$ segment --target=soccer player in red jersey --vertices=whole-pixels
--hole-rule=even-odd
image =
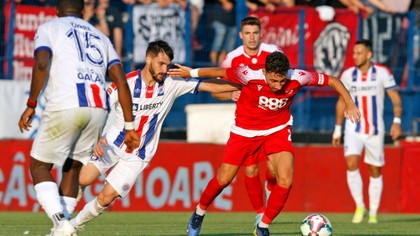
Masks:
[[[265,62],[268,55],[275,51],[282,51],[279,47],[273,44],[267,44],[261,42],[262,35],[261,30],[261,24],[259,18],[248,16],[241,20],[241,28],[239,35],[242,40],[242,45],[228,53],[224,61],[222,62],[221,67],[226,68],[232,67],[247,66],[253,69],[263,69]],[[244,163],[245,179],[245,185],[248,196],[253,207],[257,214],[255,224],[260,222],[264,212],[264,198],[263,187],[259,175],[259,168],[258,159],[252,157],[248,163]],[[220,100],[230,100],[237,101],[240,95],[240,91],[227,93],[211,94],[216,98]],[[276,183],[276,179],[267,171],[266,176],[266,199]]]
[[[342,96],[346,106],[344,115],[353,122],[358,122],[360,118],[360,113],[348,92],[339,79],[320,73],[312,73],[297,69],[291,69],[288,58],[282,52],[273,52],[267,57],[264,69],[254,70],[246,66],[230,68],[207,68],[193,69],[177,64],[179,68],[170,70],[168,74],[173,76],[192,77],[226,77],[231,81],[243,84],[241,95],[237,102],[235,123],[232,127],[230,137],[225,148],[222,164],[216,177],[211,180],[202,194],[199,203],[189,221],[187,229],[190,236],[199,234],[204,216],[207,209],[213,201],[231,182],[242,164],[248,162],[250,158],[266,157],[268,170],[276,176],[277,183],[271,192],[262,220],[255,226],[254,235],[269,235],[268,226],[282,210],[288,197],[293,180],[293,166],[294,158],[291,137],[291,128],[293,120],[290,110],[293,98],[302,86],[332,86]]]

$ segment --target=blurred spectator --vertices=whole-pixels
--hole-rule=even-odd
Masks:
[[[100,30],[110,39],[116,50],[121,60],[123,60],[123,18],[122,11],[116,7],[110,5],[110,0],[85,0],[85,7],[83,15],[84,20],[88,21],[90,23]]]
[[[0,25],[4,26],[0,30],[0,79],[4,79],[3,68],[3,61],[5,57],[5,40],[4,36],[5,24],[5,17],[4,15],[5,1],[1,1],[0,4]]]
[[[193,49],[195,50],[199,50],[203,48],[203,46],[198,42],[196,32],[197,28],[202,12],[203,12],[204,0],[190,0],[191,6],[191,25],[192,41]]]
[[[392,9],[393,9],[393,12],[398,13],[405,13],[409,10],[410,4],[411,2],[415,2],[415,0],[394,0],[382,0],[382,2],[388,6]]]
[[[212,21],[211,25],[214,34],[209,57],[210,57],[210,62],[215,66],[220,64],[224,59],[227,53],[228,52],[233,50],[235,46],[235,42],[237,33],[235,22],[236,17],[235,10],[235,1],[227,0],[223,0],[215,1],[210,0],[205,2],[211,4],[212,4],[214,8],[211,12]]]
[[[41,6],[46,6],[55,7],[57,4],[57,0],[15,0],[16,3],[24,4],[24,5]]]
[[[95,0],[85,0],[84,3],[85,3],[85,7],[83,13],[83,19],[88,22],[92,24],[93,19],[95,15]]]
[[[249,11],[254,11],[258,10],[258,8],[262,7],[266,10],[270,12],[274,12],[275,11],[277,7],[293,7],[295,4],[295,0],[247,0],[245,3],[245,5],[251,10]]]

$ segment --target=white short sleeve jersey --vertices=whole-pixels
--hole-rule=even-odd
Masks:
[[[383,117],[384,103],[384,94],[386,89],[396,89],[397,87],[393,74],[390,71],[386,66],[374,63],[365,74],[363,73],[355,67],[352,67],[346,70],[342,73],[341,80],[348,90],[354,101],[361,113],[361,122],[354,124],[346,120],[346,132],[351,130],[358,133],[374,135],[379,134],[384,134],[385,130]]]
[[[115,63],[120,63],[120,60],[109,39],[101,32],[93,26],[80,18],[68,16],[69,17],[61,17],[47,22],[39,26],[35,36],[35,52],[39,50],[49,50],[52,56],[52,61],[49,72],[49,77],[45,84],[43,95],[46,97],[46,110],[53,111],[63,110],[78,107],[94,107],[108,109],[106,90],[105,76],[108,68]]]
[[[126,146],[123,141],[125,133],[124,126],[124,119],[122,109],[118,102],[116,104],[116,122],[109,130],[106,135],[109,144],[113,144],[129,153],[135,154],[145,161],[150,161],[153,157],[157,149],[162,125],[176,98],[187,93],[197,93],[198,90],[199,80],[193,79],[185,80],[181,78],[174,78],[168,77],[161,83],[156,83],[152,86],[147,86],[141,78],[141,70],[127,73],[128,84],[132,95],[133,105],[133,113],[136,131],[140,138],[140,146],[133,150],[127,150]],[[117,89],[114,83],[108,87],[107,91],[110,96],[110,101],[113,102],[118,100]]]

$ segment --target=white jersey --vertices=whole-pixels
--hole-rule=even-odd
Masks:
[[[353,131],[358,133],[371,135],[384,134],[385,130],[383,117],[384,103],[384,94],[387,89],[397,88],[397,86],[393,75],[386,66],[375,63],[374,62],[367,72],[368,73],[363,73],[355,67],[351,67],[342,73],[341,80],[349,92],[361,113],[361,119],[359,123],[354,124],[346,120],[346,131]]]
[[[124,141],[125,130],[124,129],[124,119],[122,109],[118,101],[117,89],[114,83],[108,87],[107,91],[110,97],[111,107],[115,102],[116,116],[116,121],[109,130],[106,135],[109,144],[112,143],[121,149],[140,157],[143,161],[150,161],[153,157],[157,149],[162,125],[176,98],[187,93],[197,93],[199,80],[193,79],[185,80],[181,78],[174,78],[168,77],[161,83],[155,83],[154,86],[147,86],[141,78],[141,70],[127,73],[127,81],[132,95],[133,105],[133,112],[135,129],[140,138],[140,143],[139,147],[133,150],[127,150]]]
[[[52,63],[49,72],[49,77],[45,85],[43,94],[47,101],[45,110],[56,111],[79,107],[94,107],[108,109],[106,90],[105,76],[108,68],[115,63],[120,63],[120,60],[109,39],[101,32],[93,26],[80,18],[70,16],[66,17],[62,17],[46,22],[38,27],[35,37],[35,52],[39,50],[49,50],[52,57]]]

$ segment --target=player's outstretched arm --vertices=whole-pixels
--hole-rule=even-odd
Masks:
[[[343,100],[346,105],[345,109],[343,114],[346,119],[350,119],[351,122],[356,123],[360,121],[360,116],[361,118],[360,112],[354,102],[352,98],[347,90],[340,80],[334,77],[330,76],[329,77],[328,85],[332,87],[339,93]]]
[[[199,85],[198,90],[213,93],[218,93],[229,92],[238,91],[241,89],[242,85],[236,84],[229,81],[217,79],[209,79],[202,81]]]
[[[226,68],[214,67],[200,68],[194,69],[178,64],[174,64],[179,68],[173,68],[169,70],[167,74],[173,77],[192,78],[202,77],[204,78],[225,77],[226,77]]]

